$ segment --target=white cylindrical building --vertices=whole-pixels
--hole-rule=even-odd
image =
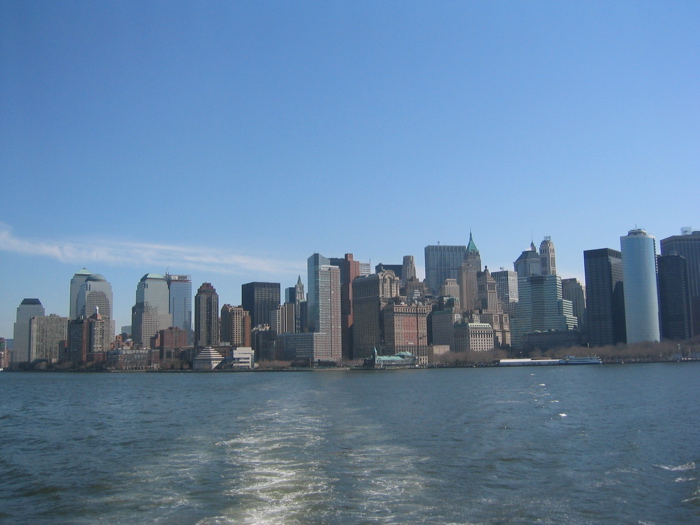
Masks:
[[[627,344],[649,341],[660,341],[656,263],[655,238],[649,235],[642,229],[629,230],[628,235],[620,238],[622,258]]]

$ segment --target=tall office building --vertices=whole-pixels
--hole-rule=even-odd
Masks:
[[[353,281],[353,310],[354,314],[353,335],[353,349],[352,358],[356,360],[363,359],[372,355],[375,347],[380,353],[384,353],[384,333],[382,321],[382,312],[385,306],[394,298],[398,297],[400,292],[400,281],[392,271],[385,271],[378,274],[374,274],[359,277]]]
[[[525,335],[534,332],[556,331],[564,332],[578,329],[577,320],[574,316],[571,302],[562,298],[561,278],[556,275],[539,276],[523,277],[519,278],[519,301],[516,307],[516,317],[511,322],[512,334],[512,344],[514,348],[522,348]]]
[[[516,272],[511,270],[505,270],[505,268],[501,268],[500,271],[492,272],[491,275],[496,281],[499,298],[504,312],[513,315],[515,312],[515,305],[518,301],[518,276]]]
[[[192,283],[189,275],[175,275],[166,273],[165,277],[168,284],[169,294],[169,303],[170,313],[172,317],[172,326],[184,330],[187,334],[188,344],[193,344],[192,320]]]
[[[570,278],[566,279],[562,279],[562,298],[571,301],[574,316],[577,318],[579,329],[582,333],[585,332],[585,312],[586,308],[585,303],[585,290],[582,284],[575,278]]]
[[[352,331],[354,321],[352,283],[356,278],[360,276],[360,262],[353,259],[353,254],[348,253],[342,258],[330,258],[330,264],[339,267],[340,271],[341,297],[342,348],[343,359],[350,360],[352,353]]]
[[[440,288],[446,279],[458,279],[461,266],[464,261],[467,250],[467,246],[433,245],[425,246],[425,262],[426,282],[430,293],[437,295]]]
[[[217,346],[220,340],[219,309],[219,298],[214,287],[209,283],[203,283],[199,288],[195,297],[195,305],[194,309],[195,323],[194,339],[196,348],[202,348],[210,346]]]
[[[271,317],[271,313],[277,309],[280,303],[280,283],[262,282],[251,282],[242,285],[242,306],[244,310],[248,311],[251,317],[251,325],[253,329],[260,326],[270,325]]]
[[[385,354],[390,355],[402,352],[409,352],[416,356],[421,364],[427,364],[428,346],[428,340],[427,319],[431,309],[429,306],[400,304],[391,301],[384,308],[382,312],[385,335]]]
[[[417,278],[414,256],[412,255],[406,255],[403,257],[402,278],[402,284],[404,285],[408,282],[412,280]]]
[[[13,346],[13,350],[11,354],[11,363],[18,363],[29,362],[30,324],[30,320],[34,317],[45,316],[45,310],[38,298],[25,298],[17,308],[16,319],[14,325]]]
[[[99,313],[107,326],[107,336],[111,342],[114,338],[115,332],[115,325],[113,313],[113,296],[111,284],[100,274],[93,273],[87,276],[81,285],[77,297],[77,318],[89,317],[95,313]]]
[[[540,243],[540,269],[542,275],[556,275],[556,261],[554,244],[549,236],[545,236],[544,240]]]
[[[661,325],[661,334],[664,339],[681,340],[688,339],[692,336],[691,317],[691,307],[690,302],[686,260],[682,255],[662,255],[657,257],[658,267],[658,282]]]
[[[82,285],[92,273],[84,268],[75,273],[70,283],[70,294],[69,315],[71,319],[77,319],[81,314],[78,307],[78,298]]]
[[[622,257],[621,252],[611,249],[603,248],[583,251],[584,261],[586,296],[586,324],[588,341],[591,346],[613,345],[626,342],[625,312],[624,303]]]
[[[132,310],[132,337],[134,344],[150,348],[151,340],[159,331],[172,327],[172,319],[170,312],[168,284],[164,276],[153,273],[143,275],[137,286],[136,295],[136,303]]]
[[[307,260],[307,312],[308,318],[307,320],[309,332],[318,332],[318,318],[319,314],[318,305],[318,283],[320,266],[330,265],[330,259],[314,252]]]
[[[533,242],[532,241],[529,248],[521,253],[514,263],[514,269],[518,276],[518,278],[542,275],[541,266],[541,259]]]
[[[460,303],[463,310],[467,311],[471,311],[478,308],[478,285],[477,280],[482,268],[480,254],[473,240],[471,231],[464,260],[460,267],[458,275],[458,280],[460,295]]]
[[[656,259],[655,238],[642,229],[629,230],[628,235],[620,238],[622,258],[624,289],[624,296],[627,343],[634,343],[660,340],[657,276],[656,271]]]
[[[700,231],[694,231],[690,228],[682,228],[682,234],[669,237],[661,240],[660,244],[662,256],[677,254],[683,256],[686,261],[687,274],[690,302],[691,302],[692,330],[692,334],[696,335],[700,334]]]
[[[233,347],[251,347],[251,319],[249,313],[239,306],[238,307],[226,304],[221,308],[221,341],[230,343]]]
[[[294,305],[294,332],[299,333],[304,331],[306,327],[306,318],[305,314],[306,310],[306,302],[304,286],[299,275],[295,287],[289,287],[285,289],[285,303],[292,304]]]
[[[52,314],[48,316],[38,316],[30,318],[29,363],[38,360],[45,360],[50,363],[54,363],[58,361],[63,350],[67,343],[68,326],[69,318]]]

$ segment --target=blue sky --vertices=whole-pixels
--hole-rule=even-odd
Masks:
[[[0,211],[0,336],[11,337],[16,308],[24,297],[39,297],[49,313],[68,314],[69,279],[82,267],[104,275],[113,285],[117,326],[129,324],[137,281],[147,272],[191,273],[194,287],[211,281],[224,303],[240,303],[240,285],[257,279],[292,286],[313,252],[335,257],[351,251],[361,261],[400,263],[402,255],[413,254],[420,268],[427,244],[467,244],[470,229],[486,266],[508,268],[530,241],[552,236],[561,276],[583,278],[582,250],[604,247],[619,248],[619,237],[638,225],[659,239],[679,233],[681,226],[700,228],[697,216],[700,181],[700,3],[688,1],[548,2],[44,2],[11,0],[0,3],[0,170],[3,196]]]

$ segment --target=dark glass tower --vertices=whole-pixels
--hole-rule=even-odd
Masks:
[[[214,287],[209,283],[203,283],[200,287],[195,297],[195,344],[198,348],[218,345],[220,340],[219,307],[219,297]]]
[[[692,231],[688,228],[683,230],[683,234],[670,237],[660,240],[661,253],[663,256],[677,254],[683,256],[686,260],[689,297],[691,304],[691,330],[693,335],[700,334],[700,231]]]
[[[657,257],[661,330],[661,334],[664,339],[682,340],[691,338],[691,329],[690,304],[686,261],[684,257],[679,255],[663,255]]]
[[[626,341],[622,263],[621,252],[605,248],[584,251],[584,259],[586,290],[586,305],[588,336],[589,344],[593,346],[612,345]]]
[[[242,308],[251,314],[251,326],[254,328],[260,325],[270,325],[271,317],[271,312],[277,309],[280,304],[280,283],[260,282],[250,282],[242,285]]]

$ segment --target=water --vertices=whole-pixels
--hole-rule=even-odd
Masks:
[[[695,523],[700,522],[700,380],[700,363],[644,365],[383,371],[336,371],[292,373],[145,374],[0,373],[0,523],[179,523],[183,524],[310,523]]]

